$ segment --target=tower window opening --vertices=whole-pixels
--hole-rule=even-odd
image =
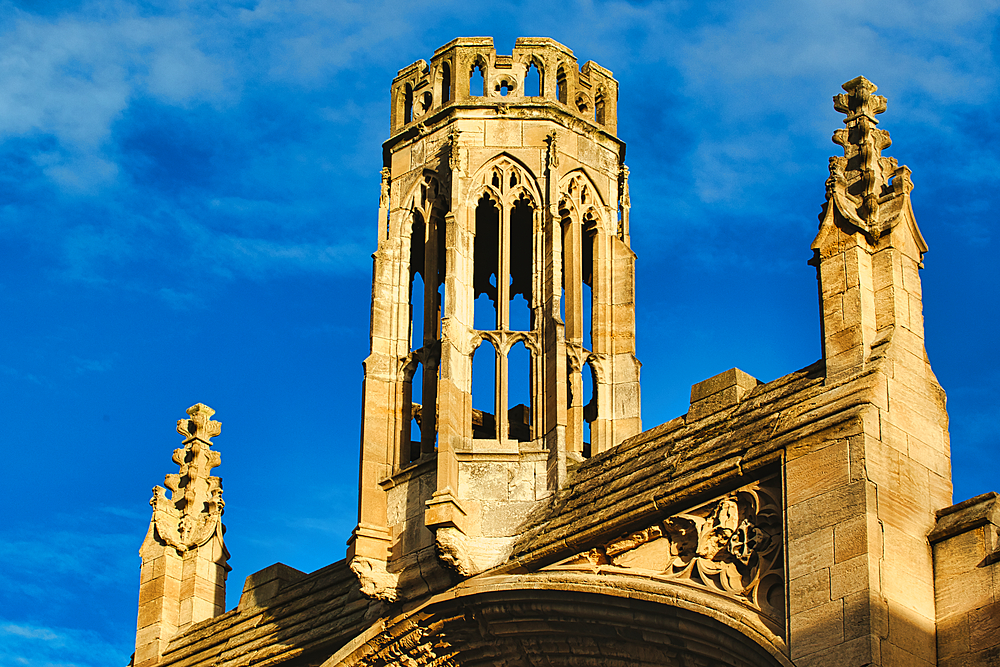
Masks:
[[[489,341],[483,340],[473,354],[472,369],[472,430],[474,439],[497,439],[497,432],[495,415],[496,405],[496,368],[497,356],[495,348]]]
[[[484,96],[484,69],[481,61],[477,61],[472,67],[470,72],[469,91],[470,96],[479,97]]]
[[[576,105],[578,110],[582,115],[587,116],[592,118],[590,106],[589,101],[585,95],[579,94],[576,99]]]
[[[428,111],[431,107],[433,103],[433,97],[431,91],[425,91],[421,97],[420,110],[420,115],[422,115]]]
[[[510,212],[510,292],[509,329],[525,331],[534,329],[534,319],[531,307],[532,301],[533,260],[533,217],[534,210],[530,202],[522,196],[515,203]]]
[[[507,356],[508,398],[508,438],[520,442],[529,442],[532,438],[532,427],[531,420],[532,408],[531,385],[531,355],[524,342],[518,342],[509,351]]]
[[[597,403],[598,389],[595,372],[590,362],[586,362],[582,371],[582,384],[583,394],[582,398],[583,408],[583,456],[589,458],[593,452],[593,423],[597,417]]]
[[[426,227],[419,212],[414,212],[411,230],[410,261],[410,287],[409,294],[411,333],[411,349],[418,349],[423,346],[425,315],[425,289],[424,272]]]
[[[560,103],[566,104],[568,101],[568,85],[566,73],[564,67],[560,66],[557,72],[557,80],[556,78],[557,86],[557,98]]]
[[[606,99],[604,91],[600,91],[597,96],[595,102],[595,121],[601,125],[606,125]]]
[[[436,282],[437,302],[437,316],[436,329],[439,340],[444,332],[441,331],[442,319],[445,315],[445,305],[446,259],[445,229],[444,220],[439,217],[434,218],[435,237],[437,252]]]
[[[475,300],[474,320],[473,327],[482,330],[499,329],[499,309],[498,296],[499,232],[500,212],[493,200],[485,195],[480,199],[476,209],[476,232],[474,244],[473,271],[473,284]],[[481,301],[481,295],[487,297]]]
[[[504,78],[499,81],[494,89],[502,96],[506,96],[514,90],[515,86],[513,82],[508,79]]]
[[[523,89],[524,96],[529,97],[537,97],[542,95],[541,78],[540,68],[534,60],[528,66],[526,72]]]
[[[581,300],[582,312],[582,325],[583,345],[586,349],[593,350],[593,300],[595,283],[594,282],[594,254],[596,239],[596,223],[588,217],[583,231],[581,260],[582,296]]]
[[[404,88],[404,123],[410,123],[413,118],[413,89],[411,84],[407,83]]]
[[[449,62],[442,62],[440,72],[441,79],[440,82],[440,96],[441,104],[447,104],[451,99],[451,68]]]
[[[409,386],[404,388],[408,391],[408,399],[410,415],[409,440],[405,452],[405,464],[415,461],[420,457],[422,436],[422,424],[423,420],[422,407],[420,402],[423,391],[423,379],[422,364],[418,363],[415,368],[409,382]]]

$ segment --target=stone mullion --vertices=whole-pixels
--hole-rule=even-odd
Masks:
[[[565,408],[567,399],[567,367],[566,326],[560,314],[563,281],[564,257],[562,222],[557,207],[558,189],[558,173],[550,158],[548,171],[545,181],[546,200],[543,205],[543,219],[546,247],[544,307],[541,319],[541,348],[544,389],[544,418],[541,431],[545,446],[548,450],[547,473],[547,488],[554,491],[564,484],[567,472],[566,459],[567,413]]]
[[[583,324],[582,299],[582,250],[581,239],[582,231],[579,222],[571,220],[568,224],[564,238],[563,259],[565,299],[566,339],[572,343],[582,344]]]
[[[411,277],[413,272],[410,263],[413,242],[412,233],[412,212],[399,208],[398,215],[397,259],[395,263],[397,276],[393,297],[393,327],[391,331],[391,344],[394,350],[389,371],[394,401],[391,420],[390,433],[393,464],[392,472],[409,463],[409,450],[412,414],[412,377],[408,380],[402,370],[403,362],[414,348],[412,324],[413,305],[411,301],[412,288]],[[425,282],[424,295],[427,291]],[[422,308],[425,304],[417,304]]]
[[[495,392],[495,420],[497,431],[497,441],[504,442],[508,437],[508,426],[507,403],[508,388],[507,339],[505,333],[510,331],[510,318],[511,236],[510,223],[511,209],[499,201],[499,237],[497,283],[497,311],[498,329],[502,331],[500,343],[496,349]]]
[[[467,341],[472,329],[473,285],[464,281],[464,277],[473,278],[471,273],[474,238],[475,211],[463,206],[458,216],[451,212],[445,216],[445,242],[446,254],[445,287],[445,313],[442,323],[438,401],[439,405],[436,490],[426,504],[425,524],[430,528],[453,526],[465,530],[465,513],[458,501],[458,466],[457,452],[466,449],[471,443],[472,434],[471,419],[471,354],[466,353]],[[456,169],[452,174],[451,202],[461,202],[467,186],[467,180],[462,172]]]

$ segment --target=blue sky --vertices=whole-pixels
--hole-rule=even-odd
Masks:
[[[388,135],[388,88],[395,72],[459,35],[492,35],[500,53],[509,53],[517,36],[549,36],[613,71],[620,83],[620,135],[629,145],[633,245],[638,254],[638,352],[642,365],[643,419],[647,429],[686,411],[690,385],[735,365],[765,381],[810,364],[820,356],[815,270],[806,265],[823,197],[832,132],[842,124],[830,101],[843,82],[863,73],[890,99],[881,124],[894,138],[888,153],[913,169],[915,213],[930,247],[923,276],[928,353],[949,398],[956,501],[998,487],[998,243],[996,213],[1000,199],[998,2],[715,2],[424,3],[303,0],[220,3],[0,2],[0,414],[7,472],[0,493],[7,514],[0,532],[0,667],[125,665],[133,648],[140,547],[148,523],[150,488],[176,469],[169,456],[180,441],[173,425],[195,401],[217,409],[231,565],[229,605],[235,604],[245,576],[278,560],[307,572],[342,558],[355,515],[362,359],[367,355],[371,252],[375,247],[381,143]]]

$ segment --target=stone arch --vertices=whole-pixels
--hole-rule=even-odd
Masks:
[[[438,67],[437,77],[438,105],[442,106],[451,102],[454,96],[453,88],[454,86],[452,76],[452,66],[450,60],[443,60]]]
[[[488,85],[487,81],[488,67],[486,60],[482,55],[477,55],[472,62],[471,66],[468,73],[468,93],[470,97],[482,97],[488,95]],[[477,88],[481,85],[481,91]],[[478,78],[476,75],[478,70]]]
[[[409,82],[404,85],[402,102],[403,106],[403,123],[410,123],[413,119],[414,100],[413,95],[413,85]]]
[[[512,347],[518,343],[523,342],[529,351],[533,354],[540,354],[541,352],[535,337],[526,332],[512,332],[507,337],[505,345],[505,351]]]
[[[388,664],[445,664],[464,667],[499,665],[517,667],[542,664],[575,667],[630,665],[637,667],[687,667],[694,664],[727,667],[792,667],[780,638],[740,616],[737,611],[701,592],[674,585],[624,581],[619,577],[596,575],[569,576],[543,572],[518,576],[518,581],[488,577],[470,581],[447,594],[431,598],[413,611],[399,616],[387,626],[377,622],[357,640],[330,657],[321,667],[370,667]]]
[[[592,212],[600,230],[613,235],[617,232],[617,220],[613,229],[610,224],[605,213],[607,209],[606,198],[585,169],[581,167],[568,172],[560,179],[559,192],[559,205],[569,212],[574,222],[582,222],[588,212]]]
[[[476,202],[481,195],[484,187],[488,187],[497,197],[497,203],[507,203],[505,197],[507,192],[512,189],[506,179],[511,168],[516,168],[520,172],[518,186],[522,187],[531,196],[533,203],[542,201],[541,190],[536,176],[531,169],[520,160],[509,153],[504,152],[497,155],[480,166],[469,180],[471,184],[466,197],[467,206],[475,207]],[[502,175],[500,179],[501,186],[497,187],[492,184],[494,169],[499,169]]]

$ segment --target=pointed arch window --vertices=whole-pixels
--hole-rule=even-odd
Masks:
[[[451,80],[451,68],[450,63],[446,61],[441,64],[440,75],[440,102],[442,105],[450,102],[451,98],[452,83]]]
[[[485,95],[485,66],[481,60],[477,60],[473,65],[469,74],[469,95],[473,97],[480,97]]]
[[[532,180],[526,171],[512,160],[504,158],[484,170],[479,183],[481,190],[475,213],[475,235],[473,255],[474,328],[499,342],[495,354],[493,409],[488,411],[474,400],[473,431],[480,438],[525,441],[531,438],[531,359],[526,343],[512,345],[506,341],[526,336],[535,331],[535,274],[537,253],[535,234],[537,211],[536,196]],[[484,391],[480,380],[484,375],[481,362],[474,357],[473,372],[474,393]],[[519,392],[516,399],[510,397],[509,391]]]
[[[404,87],[403,108],[404,123],[408,123],[412,121],[413,117],[413,105],[414,101],[413,94],[413,86],[408,82]]]
[[[404,416],[397,463],[402,467],[435,450],[437,434],[436,413],[439,351],[435,342],[440,339],[445,276],[444,217],[450,206],[435,176],[428,174],[416,186],[408,202],[410,211],[409,226],[409,273],[408,298],[410,330],[409,334],[410,360],[403,374],[402,407]]]
[[[523,88],[523,94],[527,97],[538,97],[543,95],[543,85],[541,68],[537,60],[532,60],[528,65],[526,71]]]

